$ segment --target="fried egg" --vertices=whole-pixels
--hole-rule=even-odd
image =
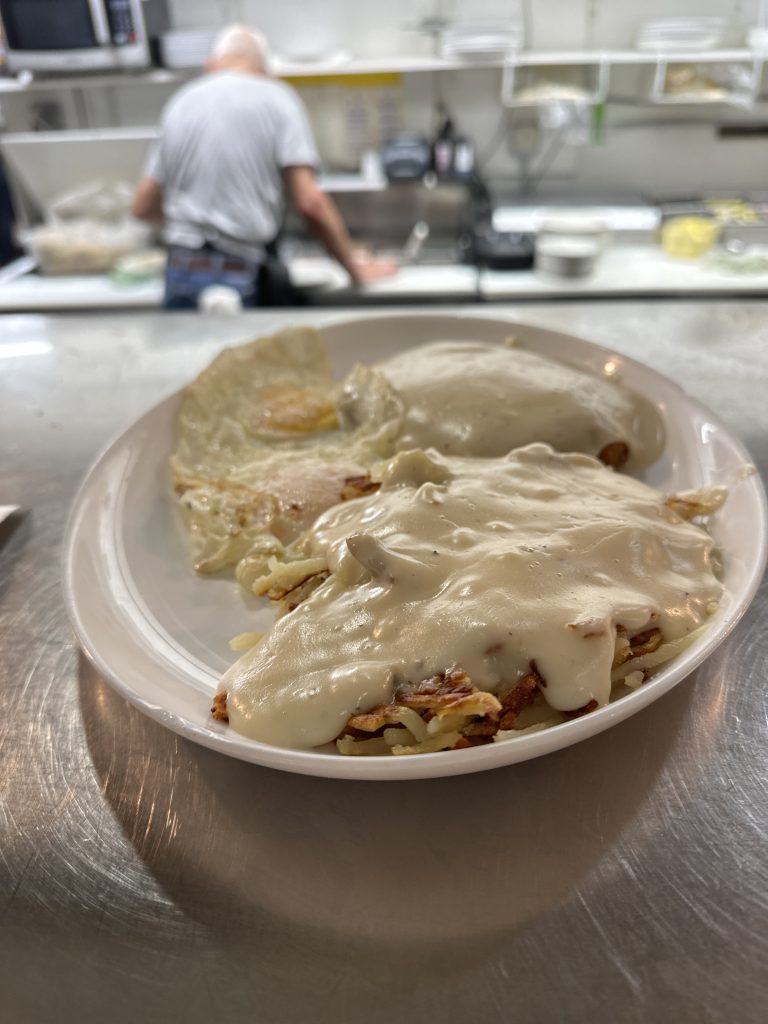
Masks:
[[[402,414],[402,404],[384,376],[368,368],[358,375],[362,395],[354,423],[339,408],[340,385],[333,379],[329,356],[317,330],[294,328],[222,352],[184,392],[177,423],[177,445],[170,461],[172,483],[191,537],[196,571],[210,574],[238,565],[238,577],[247,585],[252,573],[261,573],[264,558],[277,555],[327,508],[340,501],[349,481],[366,477],[370,464],[390,454]]]

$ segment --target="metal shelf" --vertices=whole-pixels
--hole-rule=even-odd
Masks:
[[[450,71],[493,69],[512,64],[523,66],[596,64],[621,65],[648,65],[660,62],[716,63],[752,60],[764,56],[746,48],[740,49],[693,51],[586,50],[548,51],[517,51],[482,59],[463,59],[434,56],[392,56],[377,58],[353,58],[314,63],[281,61],[276,66],[277,77],[292,79],[379,74],[411,74]],[[0,93],[69,88],[99,88],[122,85],[172,85],[186,80],[201,72],[203,68],[179,70],[156,68],[144,72],[42,77],[28,75],[0,78]]]

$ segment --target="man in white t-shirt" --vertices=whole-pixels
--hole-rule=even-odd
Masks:
[[[245,306],[281,304],[291,299],[278,293],[287,286],[287,275],[280,275],[274,245],[283,221],[286,196],[330,254],[346,269],[355,284],[391,273],[394,268],[381,262],[357,260],[338,208],[316,183],[317,152],[304,108],[293,89],[267,75],[266,44],[258,32],[242,26],[232,26],[219,33],[207,66],[210,73],[184,87],[170,99],[163,112],[159,140],[151,150],[133,202],[133,214],[140,219],[163,220],[169,249],[165,308],[195,308],[201,290],[214,283],[236,288]]]

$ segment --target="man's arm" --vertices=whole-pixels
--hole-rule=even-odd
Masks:
[[[286,191],[293,205],[315,235],[327,250],[344,268],[356,284],[391,275],[397,269],[391,264],[378,261],[363,262],[355,258],[350,237],[336,204],[317,184],[313,169],[308,166],[290,166],[283,169],[283,175]]]
[[[163,222],[163,190],[161,185],[151,177],[144,177],[139,182],[134,197],[131,210],[134,217],[138,219],[156,222]]]

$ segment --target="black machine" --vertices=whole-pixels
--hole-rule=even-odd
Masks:
[[[495,230],[490,223],[485,222],[475,226],[469,237],[467,259],[482,268],[503,270],[530,269],[534,262],[534,242],[532,234],[521,232],[508,232]]]
[[[382,152],[382,165],[387,179],[392,182],[400,182],[421,180],[432,168],[432,154],[431,147],[426,137],[416,134],[402,134],[388,141],[384,146]]]

